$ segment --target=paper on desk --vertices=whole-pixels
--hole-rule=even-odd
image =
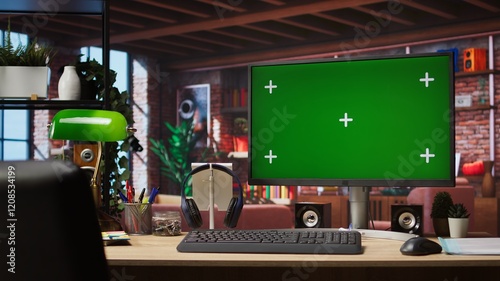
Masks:
[[[439,240],[444,251],[449,254],[464,255],[500,255],[500,238],[496,237],[478,238],[444,238],[438,237]]]

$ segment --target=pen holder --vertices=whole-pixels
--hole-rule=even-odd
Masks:
[[[152,224],[151,226],[152,218],[152,208],[150,203],[124,203],[124,227],[126,232],[130,235],[145,235],[152,234]]]

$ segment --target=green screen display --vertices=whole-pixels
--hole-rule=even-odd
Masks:
[[[447,53],[426,54],[345,59],[285,62],[256,64],[249,66],[250,121],[249,184],[375,186],[449,186],[454,184],[455,173],[454,150],[454,79],[452,54]]]

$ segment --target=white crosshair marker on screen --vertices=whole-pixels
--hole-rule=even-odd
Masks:
[[[273,155],[272,150],[269,150],[269,154],[264,156],[264,157],[269,159],[269,164],[272,164],[273,159],[278,157],[276,156],[278,155]]]
[[[269,94],[272,94],[273,89],[277,88],[277,85],[274,85],[272,81],[273,80],[269,80],[269,85],[265,85],[267,86],[263,87],[269,90]]]
[[[426,159],[426,163],[429,163],[429,159],[436,156],[434,155],[436,154],[432,154],[429,152],[429,148],[426,148],[426,150],[425,154],[420,154],[420,157],[422,157]]]
[[[429,77],[429,73],[427,72],[425,72],[425,76],[424,78],[420,78],[419,81],[421,82],[425,82],[425,87],[427,88],[429,86],[429,82],[435,81],[434,80],[434,78]]]
[[[350,118],[348,117],[348,113],[344,113],[344,117],[339,119],[339,121],[344,123],[344,127],[347,127],[349,122],[352,122],[353,120],[353,118]]]

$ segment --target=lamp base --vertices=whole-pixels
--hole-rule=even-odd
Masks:
[[[104,212],[100,210],[97,210],[97,214],[100,227],[102,232],[113,231],[123,231],[123,229],[119,221],[115,218]]]

